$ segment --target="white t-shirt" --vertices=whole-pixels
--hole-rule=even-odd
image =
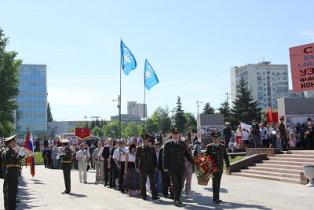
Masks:
[[[244,130],[242,130],[242,140],[244,141],[249,139],[249,135],[248,131]]]
[[[113,159],[116,159],[118,161],[124,161],[126,160],[126,156],[125,158],[127,151],[127,149],[125,148],[118,148],[116,149],[115,150],[113,155]]]
[[[135,154],[128,153],[128,162],[135,162]]]

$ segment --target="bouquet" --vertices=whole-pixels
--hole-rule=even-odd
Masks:
[[[197,176],[199,186],[200,185],[207,185],[209,181],[211,174],[216,172],[218,170],[213,160],[210,156],[203,155],[199,155],[195,158],[194,163],[195,161],[195,172]]]

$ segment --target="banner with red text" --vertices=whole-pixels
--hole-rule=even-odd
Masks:
[[[302,91],[313,91],[314,89],[314,43],[310,43],[312,44],[309,44],[293,47],[289,49],[290,53],[291,70],[293,89],[295,91],[301,92]]]

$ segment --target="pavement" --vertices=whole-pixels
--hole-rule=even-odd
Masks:
[[[60,194],[64,189],[63,175],[61,170],[46,169],[42,166],[36,166],[36,174],[33,179],[30,175],[29,168],[23,168],[22,177],[20,181],[18,197],[20,201],[18,209],[28,209],[59,210],[63,209],[70,210],[92,209],[111,210],[155,210],[160,209],[175,210],[180,209],[172,205],[174,204],[171,200],[163,198],[158,201],[144,200],[137,198],[131,197],[114,190],[106,188],[102,185],[95,185],[95,171],[88,172],[88,184],[80,183],[78,179],[78,172],[73,170],[72,173],[72,193],[69,195]],[[207,186],[199,186],[195,177],[193,177],[192,195],[190,199],[182,199],[185,205],[182,209],[194,210],[217,209],[247,209],[251,210],[255,209],[266,210],[270,209],[291,210],[314,210],[314,188],[309,188],[303,185],[286,183],[281,182],[257,179],[228,175],[224,174],[222,179],[221,198],[224,202],[219,205],[212,203],[212,190],[210,184]],[[3,199],[0,199],[0,209],[3,209]],[[1,179],[0,184],[3,185],[3,179]]]

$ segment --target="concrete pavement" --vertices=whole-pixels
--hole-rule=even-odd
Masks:
[[[72,171],[72,195],[66,195],[60,194],[64,189],[64,184],[61,170],[46,169],[42,166],[36,166],[36,174],[35,178],[31,178],[29,168],[23,170],[23,176],[19,188],[19,198],[21,202],[18,209],[52,209],[57,210],[65,209],[69,210],[82,209],[121,210],[141,210],[148,209],[150,210],[165,209],[169,210],[178,208],[174,206],[171,200],[163,198],[159,201],[154,202],[150,200],[145,201],[122,194],[120,192],[103,187],[103,185],[94,185],[95,173],[92,171],[88,173],[88,184],[79,183],[77,171]],[[193,193],[191,199],[183,199],[185,205],[184,209],[193,209],[197,210],[214,209],[259,209],[263,210],[274,209],[290,210],[294,209],[303,210],[307,210],[314,209],[314,202],[313,198],[314,192],[314,188],[308,188],[303,185],[294,184],[235,176],[224,175],[222,180],[221,199],[225,202],[219,206],[212,202],[212,193],[210,185],[206,187],[198,185],[194,176],[192,189]],[[3,209],[3,195],[0,204],[0,209]],[[3,180],[1,179],[0,183],[2,187]]]

